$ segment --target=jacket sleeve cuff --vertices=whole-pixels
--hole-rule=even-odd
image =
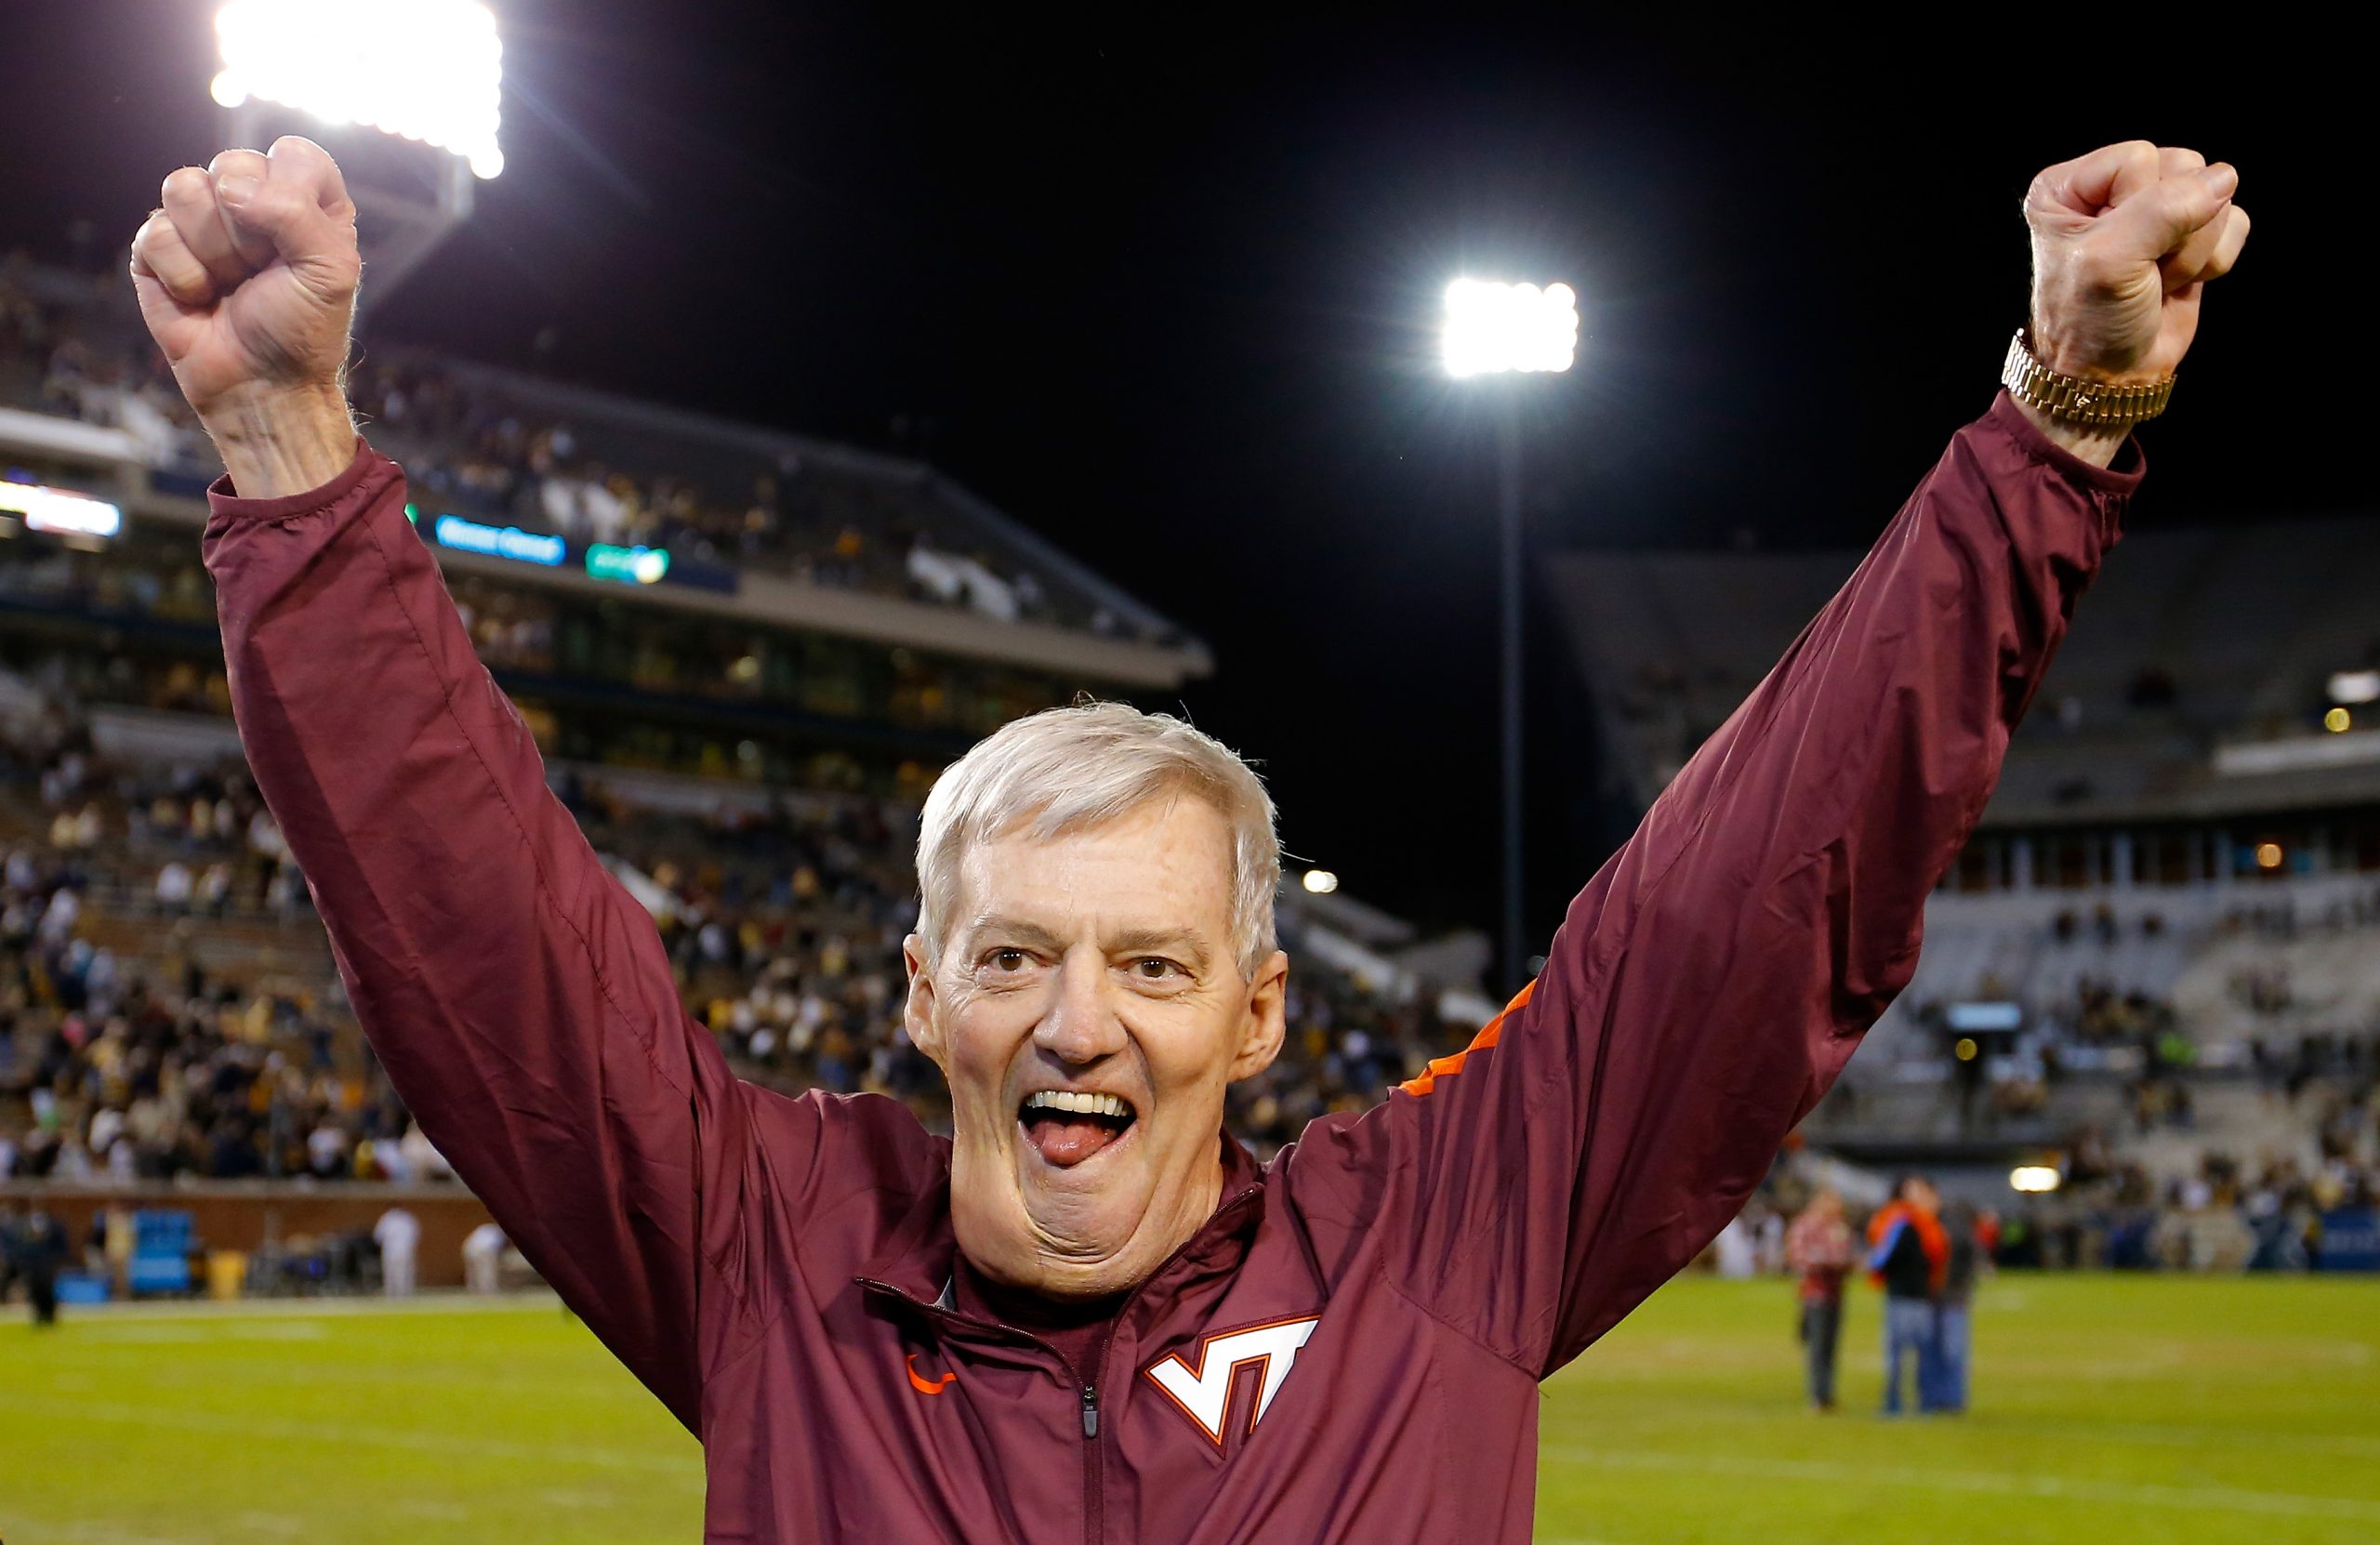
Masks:
[[[2145,476],[2145,455],[2135,436],[2127,436],[2113,464],[2104,469],[2084,460],[2050,440],[2022,411],[2003,388],[1983,420],[2009,437],[2029,459],[2059,474],[2080,487],[2121,500],[2130,497]]]
[[[344,472],[321,487],[293,495],[269,498],[250,498],[236,495],[228,473],[217,479],[206,491],[212,516],[239,521],[269,521],[285,519],[325,508],[354,490],[382,459],[359,434],[354,456]]]

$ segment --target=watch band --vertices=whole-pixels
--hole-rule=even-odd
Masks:
[[[2020,328],[2013,337],[2001,379],[2013,397],[2065,423],[2092,428],[2125,428],[2154,417],[2165,411],[2176,382],[2172,375],[2156,381],[2132,385],[2101,382],[2052,371],[2041,363],[2030,348],[2027,330]]]

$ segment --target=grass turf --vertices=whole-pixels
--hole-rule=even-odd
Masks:
[[[2077,1277],[2002,1279],[1987,1285],[1977,1313],[1976,1411],[1965,1418],[1882,1420],[1868,1412],[1879,1384],[1876,1303],[1860,1295],[1846,1333],[1844,1414],[1820,1419],[1801,1409],[1787,1288],[1686,1279],[1666,1289],[1545,1391],[1539,1538],[1571,1545],[1773,1545],[2137,1541],[2337,1545],[2380,1539],[2380,1282]],[[277,1542],[690,1542],[699,1537],[701,1479],[697,1449],[577,1326],[551,1308],[435,1308],[405,1313],[324,1311],[82,1317],[48,1335],[0,1325],[0,1537],[13,1545],[273,1545]]]

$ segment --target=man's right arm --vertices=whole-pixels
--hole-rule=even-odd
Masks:
[[[252,772],[311,886],[357,1014],[396,1087],[428,1135],[550,1283],[682,1421],[696,1424],[701,1375],[736,1323],[697,1323],[697,1298],[736,1301],[745,1197],[764,1184],[750,1129],[757,1115],[710,1037],[686,1016],[653,922],[604,868],[548,786],[531,733],[474,654],[428,549],[406,520],[403,473],[360,442],[349,468],[324,488],[272,500],[215,493],[204,554],[216,586],[235,715]],[[816,1104],[771,1102],[767,1120],[803,1126],[787,1149],[814,1146]]]
[[[204,555],[214,580],[234,710],[253,774],[314,891],[359,1020],[425,1131],[566,1301],[690,1429],[698,1423],[703,1373],[759,1312],[742,1296],[747,1253],[762,1248],[746,1201],[772,1184],[752,1129],[768,1125],[768,1164],[802,1169],[815,1155],[818,1104],[759,1100],[732,1077],[714,1041],[686,1017],[652,919],[614,881],[548,786],[531,733],[477,659],[429,550],[406,520],[403,475],[355,438],[336,385],[356,273],[350,210],[328,157],[308,142],[283,140],[268,159],[243,151],[167,179],[165,208],[143,228],[132,263],[145,315],[233,474],[213,492]]]

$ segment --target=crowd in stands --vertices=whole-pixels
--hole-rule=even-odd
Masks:
[[[0,741],[0,1178],[424,1180],[444,1171],[355,1029],[297,868],[240,764],[114,764],[92,745],[76,696],[225,715],[221,671],[86,654]],[[950,1117],[940,1075],[902,1033],[902,940],[914,919],[914,803],[853,796],[782,795],[760,813],[658,814],[625,804],[592,776],[568,778],[559,792],[658,928],[689,1010],[744,1076],[777,1089],[883,1092],[945,1130]],[[663,547],[692,561],[766,567],[805,581],[1119,633],[1115,614],[926,522],[918,489],[827,474],[791,456],[737,470],[654,471],[643,456],[598,454],[593,431],[540,413],[433,361],[391,352],[361,361],[350,383],[358,405],[428,494],[463,511],[597,541]],[[2074,1057],[2122,1052],[2129,1090],[2122,1126],[2077,1135],[2062,1189],[2009,1214],[1997,1248],[2008,1264],[2303,1265],[2320,1257],[2322,1216],[2380,1203],[2380,1035],[2307,1036],[2250,1045],[2253,1076],[2317,1134],[2316,1158],[2208,1153],[2194,1173],[2161,1180],[2122,1154],[2130,1140],[2191,1128],[2200,1050],[2161,997],[2083,975],[2013,1053],[1962,1063],[1987,1118],[2037,1113]],[[127,429],[158,469],[208,469],[180,396],[128,319],[113,276],[74,305],[0,264],[0,403]],[[1319,1114],[1365,1107],[1465,1037],[1422,999],[1388,997],[1295,949],[1287,1038],[1273,1068],[1230,1091],[1229,1126],[1265,1154]],[[195,624],[212,621],[212,595],[195,561],[153,565],[63,550],[0,568],[0,594],[59,597]],[[460,583],[456,593],[481,654],[498,668],[555,669],[555,616],[511,591]],[[2231,990],[2251,1013],[2281,1012],[2294,1001],[2285,968],[2244,968]],[[2116,944],[2122,925],[2106,907],[2055,918],[2056,941]],[[2245,903],[2226,927],[2280,940],[2304,926],[2295,911]],[[1649,718],[1683,704],[1685,683],[1648,673],[1638,706]],[[1783,1205],[1771,1199],[1752,1215],[1763,1249],[1780,1248]],[[2343,901],[2339,926],[2380,926],[2378,892]],[[740,653],[704,664],[704,677],[739,681]],[[702,690],[632,665],[631,677],[660,691]]]
[[[2307,940],[2369,938],[2374,962],[2380,962],[2380,883],[2334,886],[2317,907],[2272,902],[2253,893],[2203,924],[2175,950],[2164,915],[2152,908],[2122,921],[2109,904],[2059,908],[2043,924],[2044,941],[2061,960],[2087,959],[2094,945],[2112,961],[2125,945],[2165,944],[2173,966],[2185,969],[2191,955],[2227,941],[2247,939],[2260,947],[2222,984],[2235,1014],[2210,1046],[2204,1024],[2188,1024],[2166,991],[2125,983],[2088,964],[2054,990],[2023,992],[1989,969],[1954,996],[1975,1003],[2013,1005],[2020,1029],[1986,1050],[1973,1043],[1961,1052],[1950,998],[1939,988],[1911,1010],[1927,1053],[1950,1052],[1962,1130],[1981,1135],[2043,1111],[2055,1088],[2079,1071],[2124,1078],[2130,1128],[2140,1134],[2193,1125],[2195,1082],[2211,1054],[2225,1071],[2251,1071],[2262,1085],[2298,1088],[2325,1069],[2336,1045],[2360,1046],[2361,1011],[2317,993],[2312,1008],[2344,1014],[2345,1032],[2297,1030],[2285,1036],[2258,1033],[2307,1007],[2294,981],[2291,946]]]
[[[2031,1200],[2006,1221],[2000,1259],[2011,1265],[2226,1270],[2303,1270],[2322,1262],[2326,1220],[2340,1214],[2370,1215],[2380,1207],[2380,1100],[2368,1084],[2328,1091],[2307,1116],[2316,1129],[2319,1156],[2310,1165],[2294,1155],[2265,1154],[2248,1161],[2218,1149],[2204,1150],[2194,1171],[2160,1180],[2139,1163],[2121,1157],[2103,1133],[2086,1130],[2072,1144],[2064,1185],[2054,1195]]]
[[[155,348],[143,354],[129,345],[138,316],[129,309],[129,297],[103,294],[99,282],[91,282],[87,299],[106,319],[98,326],[83,324],[85,307],[57,304],[22,259],[13,257],[0,264],[0,404],[124,429],[153,467],[187,469],[200,442],[198,426]]]
[[[286,847],[236,760],[220,766],[113,765],[92,746],[85,724],[60,696],[42,714],[13,719],[0,759],[0,1176],[139,1179],[311,1176],[322,1182],[434,1177],[443,1170],[354,1028]],[[788,794],[758,813],[659,814],[623,804],[595,777],[572,774],[559,792],[636,900],[653,913],[690,1010],[744,1076],[775,1088],[885,1092],[946,1130],[948,1113],[940,1076],[901,1032],[901,941],[914,919],[913,804]],[[2333,1036],[2254,1047],[2258,1087],[2319,1136],[2320,1162],[2209,1155],[2196,1174],[2158,1182],[2103,1131],[2077,1136],[2064,1188],[2008,1217],[2001,1255],[2011,1263],[2297,1263],[2319,1256],[2320,1215],[2380,1200],[2380,1036]],[[1291,976],[1289,1039],[1274,1069],[1231,1091],[1230,1126],[1263,1152],[1290,1140],[1316,1115],[1368,1106],[1465,1032],[1439,1022],[1425,1000],[1395,1002],[1302,954]],[[2169,1010],[2090,990],[2072,1020],[2082,1036],[2131,1044],[2170,1041]],[[2157,1076],[2184,1095],[2158,1111],[2160,1130],[2188,1119],[2188,1059],[2175,1055]]]
[[[15,720],[0,748],[0,1178],[416,1180],[443,1172],[352,1023],[298,873],[241,766],[113,765],[60,699],[45,713]],[[914,805],[787,794],[760,814],[661,815],[623,806],[599,783],[569,775],[558,791],[637,901],[653,913],[689,1009],[745,1076],[783,1090],[876,1091],[904,1100],[938,1130],[950,1119],[941,1076],[902,1032],[902,941],[914,920]],[[1366,1107],[1468,1033],[1441,1023],[1426,1001],[1395,1002],[1307,957],[1292,974],[1288,1044],[1272,1070],[1232,1089],[1231,1129],[1267,1154],[1324,1112]]]
[[[15,724],[0,748],[0,823],[8,830],[0,865],[0,1176],[127,1182],[201,1177],[418,1178],[442,1169],[358,1039],[321,950],[267,945],[234,971],[212,967],[200,947],[206,924],[237,917],[293,923],[307,913],[303,888],[273,823],[237,768],[169,772],[110,768],[69,716]]]
[[[2271,1098],[2291,1101],[2317,1141],[2313,1159],[2267,1152],[2249,1161],[2215,1147],[2204,1148],[2190,1171],[2160,1177],[2103,1130],[2088,1128],[2072,1135],[2066,1147],[2061,1182],[2053,1193],[2022,1196],[2011,1207],[1983,1210],[1993,1262],[2006,1267],[2204,1271],[2304,1271],[2322,1264],[2326,1228],[2340,1216],[2361,1217],[2366,1231],[2380,1215],[2380,1084],[2372,1076],[2380,1039],[2375,1037],[2353,1062],[2343,1060],[2294,1098],[2276,1089]],[[1791,1159],[1779,1165],[1712,1252],[1722,1275],[1785,1271],[1787,1225],[1821,1186],[1810,1171]]]
[[[962,608],[1002,621],[1038,621],[1109,637],[1175,640],[1171,629],[1125,614],[1101,597],[1044,575],[1000,536],[937,496],[934,475],[921,467],[887,465],[865,472],[788,450],[770,456],[687,442],[674,458],[666,435],[623,434],[601,416],[577,424],[486,373],[458,371],[424,353],[367,348],[350,372],[349,393],[374,441],[404,463],[422,501],[583,541],[665,548],[676,559],[770,571],[806,583]],[[204,480],[217,465],[155,349],[141,331],[120,273],[80,282],[11,259],[0,264],[0,403],[126,430],[151,466]]]

